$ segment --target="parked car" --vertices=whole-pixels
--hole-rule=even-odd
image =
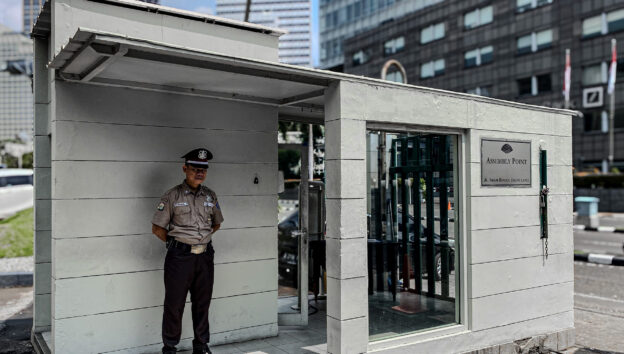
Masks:
[[[441,277],[442,266],[441,257],[441,242],[440,235],[434,232],[433,235],[435,251],[435,266],[436,270],[435,279],[440,281]],[[421,260],[421,268],[423,272],[426,272],[426,259],[427,229],[419,219],[420,230]],[[409,221],[408,236],[410,252],[413,246],[415,236],[413,226],[416,224],[413,215],[408,215]],[[448,239],[449,255],[449,271],[454,270],[455,243],[455,239]],[[402,211],[399,207],[397,211],[399,224],[401,226],[402,215]],[[402,240],[402,232],[400,228],[396,239],[400,241]],[[413,278],[413,273],[409,275]]]
[[[0,187],[12,186],[19,185],[33,185],[33,169],[16,169],[13,168],[9,169],[0,169]]]
[[[298,209],[278,224],[278,269],[280,277],[280,284],[295,286],[297,285],[298,269],[297,265],[298,259],[298,248],[299,240],[298,236],[293,236],[293,231],[299,231],[299,212]]]

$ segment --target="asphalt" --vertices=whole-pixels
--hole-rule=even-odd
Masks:
[[[575,266],[575,292],[574,296],[575,306],[576,347],[569,349],[564,353],[571,354],[624,354],[624,338],[622,330],[624,326],[624,267],[587,263],[576,261]],[[0,287],[0,354],[11,353],[20,354],[34,352],[29,338],[32,326],[32,286]],[[574,230],[574,244],[577,251],[589,253],[619,256],[624,256],[622,245],[624,241],[624,234],[603,232]],[[624,227],[624,214],[600,214],[600,226]],[[16,278],[14,273],[11,277]]]
[[[30,333],[32,328],[33,306],[32,308],[33,294],[32,287],[14,287],[10,288],[0,288],[0,354],[10,353],[15,354],[34,353],[30,340]]]

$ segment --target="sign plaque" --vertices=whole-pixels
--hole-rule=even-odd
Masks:
[[[481,186],[531,187],[531,141],[518,141],[487,139],[481,139]]]

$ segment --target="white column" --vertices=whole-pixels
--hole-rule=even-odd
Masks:
[[[34,67],[34,110],[35,114],[34,121],[34,238],[34,261],[35,265],[34,282],[34,319],[33,328],[34,332],[50,331],[51,324],[51,200],[50,109],[51,102],[50,87],[51,76],[46,67],[48,60],[49,49],[48,40],[44,39],[35,39],[33,43],[35,56]]]
[[[349,117],[345,109],[347,105],[341,92],[341,84],[335,84],[327,90],[325,126],[326,138],[325,154],[327,222],[327,273],[328,277],[327,312],[327,338],[328,352],[333,354],[344,353],[363,353],[367,351],[368,341],[368,304],[367,271],[366,202],[366,122],[360,117]]]

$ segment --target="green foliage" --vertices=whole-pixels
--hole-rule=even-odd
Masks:
[[[33,207],[22,211],[7,219],[0,221],[0,258],[31,256],[33,255]]]
[[[11,155],[7,154],[3,154],[2,157],[2,163],[6,165],[7,168],[17,168],[18,166],[18,159],[15,157]]]
[[[284,172],[284,178],[287,179],[295,178],[299,178],[298,172],[294,168],[299,165],[300,157],[300,152],[293,150],[286,150],[280,149],[278,152],[278,166],[279,170]]]
[[[607,175],[596,175],[578,176],[574,176],[573,183],[575,188],[624,188],[624,174],[611,174]]]
[[[33,153],[31,152],[23,155],[22,160],[22,168],[31,169],[33,168]]]

